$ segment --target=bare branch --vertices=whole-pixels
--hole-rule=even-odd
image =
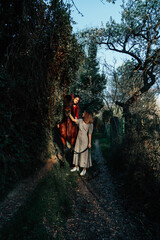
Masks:
[[[72,3],[76,10],[77,10],[78,14],[80,14],[83,18],[84,16],[79,10],[76,5],[75,6],[74,0],[71,0]]]

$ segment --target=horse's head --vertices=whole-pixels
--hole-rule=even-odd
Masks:
[[[71,109],[73,105],[73,94],[71,95],[65,95],[64,98],[64,105],[63,103],[64,109],[64,113],[67,117],[71,112]]]

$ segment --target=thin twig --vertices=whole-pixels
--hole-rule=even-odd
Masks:
[[[71,0],[72,3],[75,8],[79,14],[83,17],[85,16],[79,11],[79,10],[75,4],[73,0]]]

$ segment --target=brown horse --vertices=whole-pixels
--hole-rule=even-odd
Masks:
[[[61,142],[62,140],[64,154],[65,154],[66,146],[67,141],[69,144],[70,142],[72,149],[74,146],[77,135],[78,129],[77,130],[77,125],[70,119],[69,115],[72,111],[73,105],[73,94],[71,95],[66,95],[64,96],[63,107],[63,118],[59,128],[60,132]]]

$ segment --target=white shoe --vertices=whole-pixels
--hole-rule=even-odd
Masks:
[[[82,176],[84,176],[86,174],[86,170],[83,169],[81,173],[79,174]]]
[[[72,172],[79,171],[79,167],[74,167],[74,168],[70,170]]]

